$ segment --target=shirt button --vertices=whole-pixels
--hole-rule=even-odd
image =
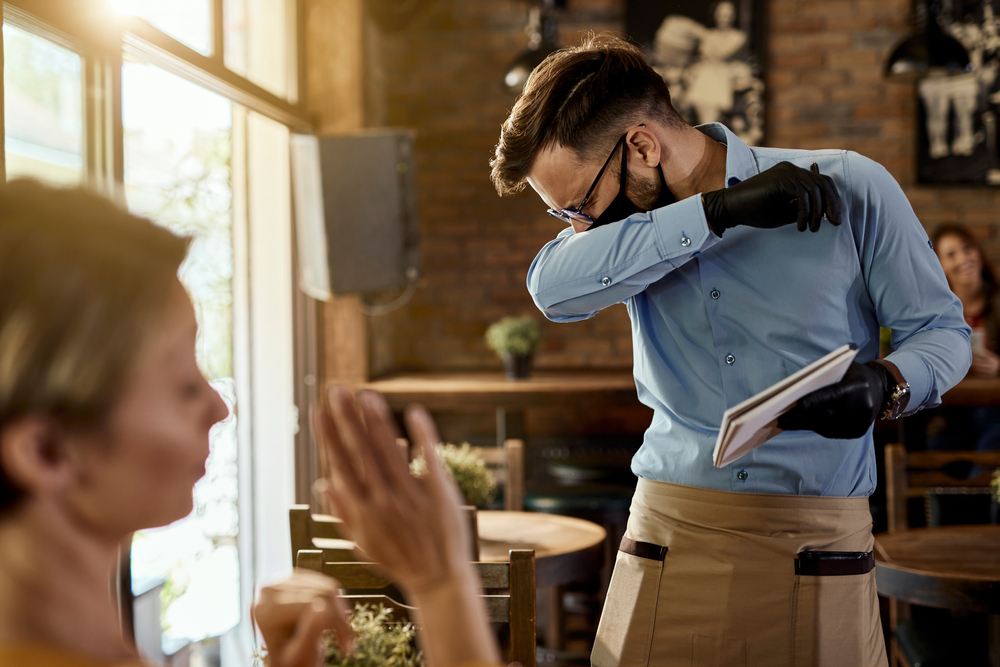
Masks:
[[[726,363],[732,366],[735,362],[735,356],[731,354],[728,354],[725,358]]]
[[[606,287],[610,285],[612,281],[609,277],[605,277],[601,279],[601,284]]]
[[[691,239],[685,236],[681,238],[680,242],[683,247],[687,247],[691,245]]]
[[[745,482],[747,480],[748,476],[748,472],[745,470],[740,470],[737,475],[738,479]]]
[[[713,299],[719,299],[721,295],[720,291],[716,290],[711,290],[710,294]]]
[[[727,185],[730,187],[740,183],[741,181],[739,178],[735,177],[730,177],[727,182]]]

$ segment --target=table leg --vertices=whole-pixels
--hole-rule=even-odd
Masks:
[[[520,409],[511,409],[503,407],[496,407],[496,429],[497,447],[503,447],[506,439],[524,439],[524,411]]]
[[[545,630],[545,647],[550,649],[561,650],[565,649],[565,616],[563,606],[563,596],[566,586],[549,586],[544,593],[547,603],[547,624]]]
[[[992,667],[1000,667],[1000,614],[987,614],[987,621],[988,647],[988,664]]]

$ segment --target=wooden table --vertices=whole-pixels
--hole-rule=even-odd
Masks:
[[[962,380],[942,396],[942,407],[955,406],[977,407],[990,406],[1000,406],[1000,378],[970,378]],[[919,450],[926,447],[926,432],[928,423],[939,408],[924,409],[895,423],[897,430],[896,439],[911,449]],[[881,422],[885,429],[893,422]]]
[[[366,383],[360,387],[380,392],[394,411],[399,411],[411,403],[418,403],[433,411],[472,411],[495,410],[497,417],[497,443],[500,447],[507,438],[524,438],[524,410],[529,407],[594,406],[639,406],[632,371],[534,372],[531,378],[509,381],[500,373],[419,373],[394,376]]]
[[[989,614],[989,647],[990,665],[1000,667],[1000,525],[971,525],[914,529],[892,533],[882,533],[876,536],[876,581],[879,594],[913,604],[969,612]]]
[[[508,551],[512,549],[534,549],[536,559],[536,584],[539,588],[561,585],[586,578],[598,572],[603,562],[603,544],[606,537],[605,529],[597,524],[581,519],[544,513],[482,510],[477,513],[478,521],[480,560],[486,562],[502,562],[508,559]]]
[[[565,584],[583,579],[599,572],[603,562],[606,532],[601,526],[582,519],[542,513],[502,511],[478,511],[478,521],[480,560],[487,562],[504,562],[509,558],[508,551],[512,549],[534,549],[536,558],[536,586],[543,590],[548,613],[548,621],[545,631],[545,643],[548,648],[561,649],[564,642],[564,620],[562,608],[562,588]]]
[[[1000,405],[1000,378],[965,378],[942,396],[942,405],[981,406],[991,406]]]

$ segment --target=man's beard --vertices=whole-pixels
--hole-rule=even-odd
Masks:
[[[653,209],[661,193],[661,182],[657,179],[648,178],[635,174],[633,170],[629,170],[626,186],[626,195],[631,202],[642,211],[649,211]],[[620,179],[620,169],[618,174],[612,174],[615,179]]]

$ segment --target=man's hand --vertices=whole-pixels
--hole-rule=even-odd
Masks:
[[[731,187],[704,193],[703,199],[706,216],[716,234],[721,236],[725,229],[738,225],[745,225],[756,228],[771,229],[795,223],[800,233],[808,228],[813,232],[818,232],[824,216],[833,225],[841,225],[841,200],[831,177],[820,174],[815,162],[809,171],[787,162],[782,162],[767,170]]]
[[[777,425],[783,430],[811,430],[824,437],[841,439],[862,437],[877,417],[884,403],[887,388],[885,377],[891,378],[887,369],[884,374],[874,365],[878,362],[869,362],[865,364],[851,363],[843,379],[839,382],[819,389],[801,398],[793,408],[779,417]]]
[[[258,600],[252,610],[252,616],[260,630],[267,648],[270,667],[320,667],[324,657],[321,644],[323,632],[333,630],[344,653],[348,655],[353,651],[354,636],[342,602],[337,596],[339,589],[337,581],[318,573],[298,570],[285,580],[262,589]]]

